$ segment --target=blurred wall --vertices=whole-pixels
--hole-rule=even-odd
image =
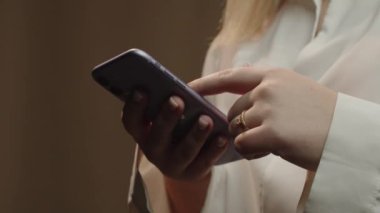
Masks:
[[[0,212],[127,212],[126,202],[129,180],[133,142],[123,129],[120,120],[121,103],[94,83],[90,77],[90,72],[93,66],[127,49],[134,47],[145,49],[184,80],[188,81],[200,75],[203,60],[209,43],[215,34],[222,7],[222,0],[193,1],[113,0],[108,1],[92,0],[70,0],[62,1],[40,0],[0,0],[0,64],[1,80],[0,158]]]

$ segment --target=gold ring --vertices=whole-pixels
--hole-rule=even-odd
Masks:
[[[243,130],[247,130],[248,128],[246,124],[245,117],[245,111],[246,113],[245,109],[236,119],[236,124],[235,122],[236,126],[237,126],[243,129]]]

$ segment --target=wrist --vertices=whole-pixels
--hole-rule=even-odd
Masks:
[[[164,180],[165,186],[168,196],[172,212],[200,212],[205,202],[208,188],[211,178],[211,171],[206,176],[201,179],[195,180],[179,180],[164,176]]]

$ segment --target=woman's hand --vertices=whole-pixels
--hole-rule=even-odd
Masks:
[[[244,67],[234,70],[228,70],[215,73],[196,80],[189,84],[193,89],[203,95],[208,95],[226,92],[238,93],[243,95],[234,103],[228,114],[231,132],[236,135],[235,146],[242,155],[249,159],[261,157],[269,153],[277,154],[286,160],[309,170],[315,171],[318,166],[332,119],[337,96],[335,92],[315,82],[292,71],[283,69],[267,69],[251,67]],[[244,118],[247,129],[242,129],[237,119],[241,118],[240,114],[244,112]]]
[[[203,147],[213,126],[213,122],[210,117],[203,115],[199,117],[198,122],[194,124],[190,131],[179,141],[172,141],[172,132],[179,119],[180,119],[185,107],[184,102],[177,96],[170,97],[162,106],[160,112],[155,119],[151,121],[146,119],[145,113],[148,101],[148,95],[140,91],[134,91],[126,102],[123,110],[122,121],[126,129],[133,137],[149,161],[159,168],[164,175],[175,180],[200,180],[208,176],[212,166],[225,150],[227,142],[225,138],[217,138],[208,145]]]

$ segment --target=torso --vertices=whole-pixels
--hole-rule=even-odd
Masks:
[[[211,48],[205,66],[205,74],[232,67],[237,67],[249,64],[259,64],[292,69],[335,90],[380,103],[380,95],[368,95],[370,91],[380,91],[380,84],[362,77],[367,73],[375,76],[380,63],[372,57],[380,54],[380,40],[376,39],[377,43],[370,40],[380,37],[380,21],[376,9],[380,7],[380,1],[365,1],[361,3],[352,0],[345,2],[321,0],[320,16],[316,17],[316,11],[297,3],[286,3],[276,19],[259,41],[249,41],[233,45],[214,44]],[[254,181],[259,181],[262,188],[258,196],[265,212],[294,212],[303,188],[306,171],[295,166],[273,155],[249,162],[253,171],[258,171]],[[230,94],[222,94],[214,99],[215,104],[226,113],[238,96]],[[357,77],[364,78],[354,86],[351,82],[357,82]],[[360,64],[365,64],[366,69],[357,69]],[[348,11],[353,11],[352,15],[348,15]]]

